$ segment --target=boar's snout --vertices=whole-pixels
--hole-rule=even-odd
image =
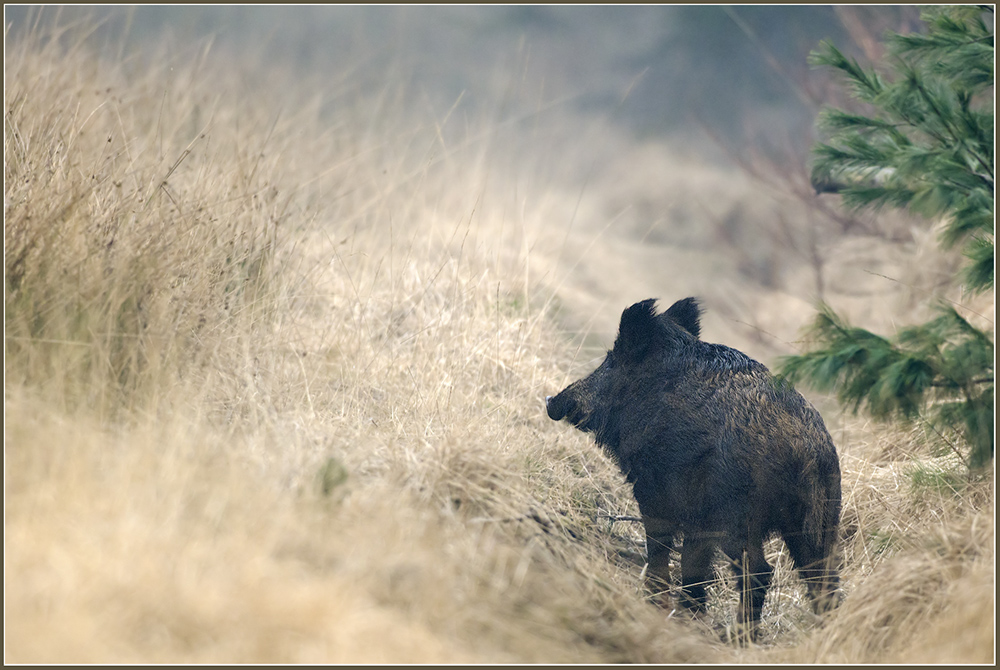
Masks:
[[[556,396],[546,396],[545,400],[547,415],[553,420],[558,421],[564,418],[567,413],[566,403],[564,399],[561,399],[561,394]]]

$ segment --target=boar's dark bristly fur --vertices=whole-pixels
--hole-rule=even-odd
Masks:
[[[623,311],[615,345],[595,371],[546,401],[547,414],[554,420],[564,419],[589,434],[614,458],[633,487],[646,530],[648,584],[660,605],[666,605],[669,553],[675,539],[682,536],[681,561],[682,601],[694,610],[703,609],[715,551],[719,548],[732,561],[741,595],[738,621],[753,638],[773,569],[764,558],[763,543],[771,534],[781,534],[818,614],[837,604],[838,577],[835,554],[841,504],[840,471],[836,450],[818,412],[789,385],[773,378],[765,366],[734,349],[700,340],[700,307],[694,298],[686,298],[657,315],[654,300],[641,301]]]

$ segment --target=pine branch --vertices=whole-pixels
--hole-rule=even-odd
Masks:
[[[993,78],[992,29],[981,20],[981,8],[948,6],[925,11],[928,34],[889,36],[889,72],[885,77],[847,57],[826,41],[810,57],[811,63],[840,69],[857,99],[875,110],[869,115],[826,109],[818,121],[830,139],[815,146],[812,180],[817,192],[838,192],[849,209],[900,207],[931,217],[947,217],[940,242],[946,249],[964,240],[967,262],[959,275],[974,293],[994,288],[993,108],[973,109],[974,100],[986,100]],[[950,306],[939,307],[939,315],[928,323],[902,328],[892,339],[849,325],[823,304],[807,334],[809,345],[807,352],[779,360],[779,371],[789,382],[801,381],[821,390],[835,391],[840,402],[857,412],[863,410],[877,418],[910,421],[925,415],[931,422],[962,434],[968,447],[967,462],[970,468],[982,466],[993,458],[993,341],[988,334],[972,326]]]

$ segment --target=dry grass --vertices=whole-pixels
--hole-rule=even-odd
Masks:
[[[510,178],[498,167],[512,164],[499,128],[471,129],[468,142],[446,141],[439,119],[415,118],[390,105],[393,96],[338,98],[334,124],[322,121],[319,102],[289,90],[278,104],[232,82],[235,66],[194,53],[146,67],[103,61],[70,29],[57,44],[40,34],[7,45],[5,127],[5,662],[765,662],[990,661],[993,643],[993,482],[958,483],[933,473],[916,436],[847,421],[837,432],[845,473],[845,604],[820,627],[804,610],[803,595],[776,543],[777,587],[765,610],[765,645],[740,650],[722,641],[735,615],[731,592],[721,588],[706,621],[693,621],[648,605],[641,590],[642,537],[636,524],[607,517],[637,514],[627,485],[586,437],[547,421],[540,400],[587,366],[584,335],[606,325],[592,305],[615,314],[641,269],[625,260],[640,246],[615,239],[603,252],[615,269],[614,291],[601,292],[589,254],[610,238],[581,212],[573,230],[551,222],[571,220],[578,193],[558,189],[539,158]],[[678,290],[666,277],[641,289]],[[924,462],[924,479],[907,473],[918,457]]]

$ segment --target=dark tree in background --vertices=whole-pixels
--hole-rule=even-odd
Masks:
[[[814,148],[813,181],[818,190],[840,193],[850,209],[898,207],[944,222],[941,244],[947,248],[960,245],[967,260],[957,280],[967,292],[975,294],[994,290],[994,145],[993,122],[994,78],[993,7],[954,6],[929,9],[921,17],[927,25],[926,33],[886,36],[885,75],[847,58],[828,41],[812,54],[810,62],[842,71],[853,96],[871,111],[861,114],[827,108],[820,117],[820,126],[829,139]],[[978,329],[943,301],[935,318],[927,323],[900,329],[893,337],[884,337],[850,325],[823,304],[807,335],[813,349],[802,355],[785,357],[779,366],[786,378],[836,392],[841,403],[883,419],[924,420],[941,436],[959,435],[964,447],[950,441],[972,470],[990,463],[994,450],[993,371],[994,347],[991,334]]]
[[[634,68],[649,68],[641,85],[632,92],[626,111],[630,120],[643,134],[661,131],[684,134],[703,126],[717,142],[721,140],[735,150],[744,146],[762,150],[761,141],[780,145],[792,139],[804,157],[813,138],[812,129],[816,114],[825,99],[826,78],[811,76],[804,56],[821,40],[835,40],[847,54],[876,55],[872,37],[890,29],[909,33],[916,25],[918,13],[911,7],[894,6],[758,5],[725,6],[713,5],[666,6],[649,19],[662,22],[658,38],[647,51],[633,58]]]

